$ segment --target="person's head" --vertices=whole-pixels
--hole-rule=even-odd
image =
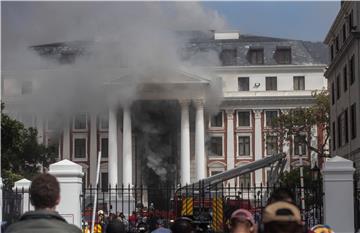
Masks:
[[[125,214],[124,216],[123,212],[120,212],[119,217],[121,218],[125,218]]]
[[[164,225],[164,220],[162,219],[158,219],[156,223],[156,225],[159,229],[159,227],[163,227]]]
[[[120,220],[116,219],[113,220],[107,225],[106,229],[106,233],[123,233],[127,232],[125,230],[125,226]]]
[[[292,203],[294,202],[294,195],[290,189],[283,187],[278,187],[280,188],[276,188],[272,193],[268,201],[268,205],[269,204],[280,201],[284,201]]]
[[[334,233],[334,232],[331,227],[327,225],[319,224],[320,225],[316,225],[311,228],[311,232],[316,233]]]
[[[252,214],[247,210],[245,209],[239,209],[235,211],[231,214],[229,226],[230,230],[231,233],[251,233],[255,232],[255,221]]]
[[[299,209],[295,205],[288,202],[283,201],[279,201],[268,205],[264,210],[263,215],[264,233],[303,233],[303,227],[301,219],[301,215]]]
[[[172,233],[195,233],[195,228],[192,219],[191,219],[187,217],[181,217],[177,219],[171,227],[171,229]]]
[[[36,209],[55,209],[55,207],[59,204],[60,200],[60,186],[56,178],[57,177],[55,177],[49,174],[45,173],[39,175],[34,178],[30,186],[29,192],[30,196],[31,203],[35,208]]]

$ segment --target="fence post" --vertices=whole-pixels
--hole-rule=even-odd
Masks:
[[[330,225],[334,230],[334,232],[341,233],[354,233],[354,209],[353,174],[355,170],[353,167],[353,162],[338,156],[336,156],[325,162],[323,170],[323,180],[324,202],[324,223]]]
[[[57,210],[61,216],[63,216],[67,221],[67,222],[75,225],[81,228],[81,200],[80,196],[82,191],[82,180],[83,174],[81,166],[66,159],[50,165],[49,173],[55,176],[58,180],[60,184],[60,191],[61,189],[60,198],[60,203],[57,207]]]
[[[32,210],[34,209],[30,202],[29,195],[29,190],[31,183],[31,181],[27,179],[24,178],[24,179],[19,180],[14,183],[13,191],[16,192],[16,190],[18,194],[22,194],[22,199],[21,204],[22,202],[21,209],[21,214],[22,214],[30,210]]]

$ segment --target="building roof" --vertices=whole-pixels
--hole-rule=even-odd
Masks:
[[[264,61],[263,65],[279,65],[274,56],[277,48],[291,48],[291,65],[297,65],[328,64],[329,61],[328,56],[328,50],[326,45],[321,42],[314,42],[270,37],[251,35],[239,35],[238,39],[215,40],[213,34],[205,33],[196,33],[192,32],[192,35],[198,36],[193,39],[191,39],[186,50],[193,53],[197,50],[199,51],[214,50],[220,54],[222,50],[226,49],[229,50],[236,50],[236,58],[232,65],[237,66],[248,66],[252,65],[249,60],[248,53],[251,48],[263,49],[264,53]]]
[[[186,41],[184,47],[183,59],[188,59],[194,54],[199,51],[208,51],[212,50],[217,52],[220,57],[223,50],[236,50],[236,55],[231,63],[234,66],[248,66],[252,65],[249,60],[249,50],[253,48],[263,49],[264,53],[264,61],[263,65],[279,65],[275,58],[277,48],[291,48],[291,65],[302,65],[329,64],[327,45],[321,42],[314,42],[270,37],[251,35],[243,35],[239,34],[238,39],[215,39],[213,31],[181,31],[183,32],[176,32],[181,41]],[[47,56],[55,59],[62,63],[72,63],[80,55],[86,53],[87,49],[93,42],[84,42],[77,41],[73,42],[63,42],[40,45],[30,47],[35,50],[40,56]]]

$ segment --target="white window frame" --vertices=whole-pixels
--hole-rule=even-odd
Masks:
[[[102,148],[102,140],[103,138],[107,138],[109,141],[108,134],[106,133],[101,133],[99,137],[99,147],[100,151]],[[109,146],[108,149],[108,157],[103,157],[103,155],[101,159],[104,161],[108,161],[109,153]]]
[[[237,156],[236,154],[237,159],[245,159],[247,160],[252,159],[253,155],[252,146],[253,141],[252,138],[252,133],[237,133],[236,136],[236,142],[237,152]],[[239,155],[239,137],[241,137],[242,136],[246,136],[250,137],[250,154],[249,156],[245,156]]]
[[[267,117],[266,112],[275,112],[276,110],[277,114],[277,117],[279,117],[279,110],[273,109],[275,110],[268,109],[266,110],[264,110],[264,123],[265,127],[269,127],[271,126],[267,125]]]
[[[222,125],[220,126],[212,126],[211,124],[211,120],[212,116],[210,114],[209,118],[209,122],[208,127],[211,129],[223,129],[224,127],[224,111],[220,111],[217,113],[221,113],[222,117]]]
[[[85,134],[73,134],[72,141],[72,155],[73,161],[87,161],[88,159],[88,139],[87,134],[83,133]],[[75,155],[75,139],[85,139],[85,158],[76,158]]]
[[[295,155],[295,135],[294,135],[291,137],[292,141],[292,158],[296,159],[300,158],[300,155]],[[308,154],[308,149],[306,144],[305,146],[305,154],[303,154],[302,158],[307,158]],[[299,135],[302,136],[307,137],[307,135]]]
[[[224,163],[220,162],[213,162],[209,164],[208,165],[208,176],[211,176],[211,173],[214,172],[222,172],[226,171],[226,165]]]
[[[273,155],[268,153],[267,142],[267,138],[268,136],[277,137],[277,141],[278,153],[279,151],[279,137],[277,135],[273,135],[270,133],[269,135],[265,135],[265,154],[266,156],[270,156]]]
[[[49,145],[48,140],[49,142],[49,139],[53,138],[51,135],[51,133],[46,133],[45,136],[45,144],[47,148]],[[61,140],[59,136],[58,143],[59,141],[58,146],[58,154],[56,158],[58,160],[60,159],[61,149]]]
[[[80,112],[76,114],[72,117],[72,127],[73,131],[79,132],[83,132],[88,130],[88,124],[89,118],[88,113],[84,112]],[[85,129],[76,129],[75,127],[75,123],[76,115],[78,115],[79,114],[85,114],[86,116]]]
[[[241,129],[247,129],[252,128],[252,112],[249,110],[236,110],[236,128]],[[239,117],[238,113],[241,112],[248,112],[249,114],[249,126],[239,126]]]
[[[224,135],[222,134],[210,134],[209,136],[209,140],[210,142],[211,137],[221,137],[222,139],[222,154],[221,156],[211,155],[210,153],[210,149],[208,145],[207,152],[209,160],[211,160],[224,159],[225,155],[225,148]]]
[[[253,187],[253,181],[254,177],[253,176],[253,172],[250,172],[250,188]],[[249,162],[239,162],[234,166],[238,167],[251,163]],[[234,178],[236,179],[236,183],[239,188],[241,186],[239,186],[240,184],[240,178],[238,177]],[[245,187],[244,188],[245,190]]]

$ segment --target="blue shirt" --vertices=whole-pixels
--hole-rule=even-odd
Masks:
[[[155,230],[150,233],[171,233],[171,230],[163,227],[160,227]]]

